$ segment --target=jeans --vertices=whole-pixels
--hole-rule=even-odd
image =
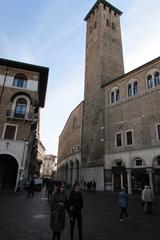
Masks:
[[[127,209],[125,207],[121,207],[120,215],[120,219],[123,219],[124,215],[127,219],[128,217]]]
[[[53,235],[53,240],[60,240],[61,236],[61,232],[55,232],[54,230]]]
[[[73,217],[73,218],[70,222],[70,226],[71,240],[75,239],[74,238],[73,235],[74,237],[74,232],[75,220],[77,219],[78,226],[79,240],[82,240],[82,215],[81,214],[75,217]]]

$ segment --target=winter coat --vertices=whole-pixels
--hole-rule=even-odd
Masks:
[[[120,192],[119,193],[119,207],[123,208],[127,208],[128,204],[128,197],[126,192],[122,191]]]
[[[66,194],[63,192],[55,192],[52,199],[51,206],[51,213],[50,226],[54,232],[60,232],[64,230],[65,226],[65,208],[67,208],[68,204],[68,200]]]
[[[83,201],[81,193],[79,192],[75,193],[77,192],[73,191],[70,194],[69,198],[70,214],[71,217],[79,217],[77,216],[81,215],[81,210],[83,207]]]
[[[153,200],[153,193],[151,189],[149,188],[145,188],[144,190],[143,188],[141,199],[143,200],[141,201],[148,202],[152,202]]]

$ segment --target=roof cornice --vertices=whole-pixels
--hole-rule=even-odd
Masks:
[[[98,6],[100,3],[104,4],[104,6],[106,6],[113,10],[114,11],[118,14],[121,15],[122,13],[122,11],[121,11],[112,5],[108,2],[104,0],[97,0],[93,7],[91,9],[88,13],[84,19],[86,22],[90,16]]]

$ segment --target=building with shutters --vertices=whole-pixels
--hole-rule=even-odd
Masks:
[[[40,108],[43,108],[45,104],[45,100],[48,76],[49,69],[45,67],[4,59],[0,59],[0,188],[12,188],[16,190],[19,179],[23,177],[23,176],[27,178],[31,175],[36,174],[38,134],[40,112]]]

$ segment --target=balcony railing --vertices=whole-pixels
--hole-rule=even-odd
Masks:
[[[30,112],[26,112],[25,114],[23,113],[16,113],[15,111],[7,110],[7,111],[6,115],[8,119],[18,120],[31,121],[36,121],[36,116],[35,114]]]

